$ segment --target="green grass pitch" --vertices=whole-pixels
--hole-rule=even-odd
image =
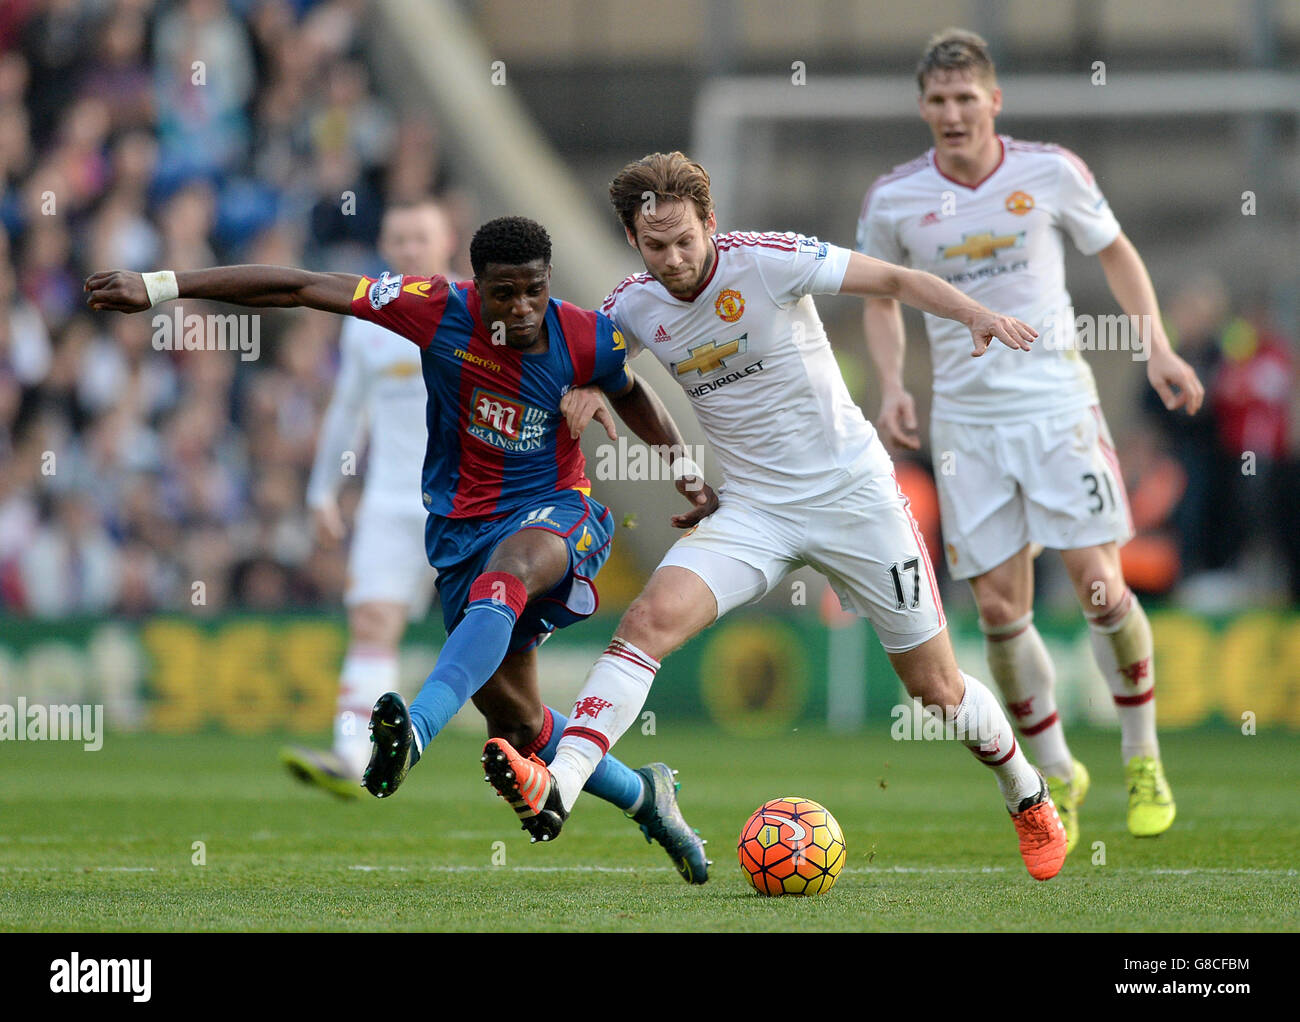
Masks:
[[[715,865],[708,885],[689,888],[621,813],[586,795],[555,845],[530,845],[507,807],[481,781],[478,739],[460,732],[443,735],[393,800],[344,803],[293,781],[275,759],[280,740],[267,737],[110,735],[98,753],[71,743],[3,743],[0,752],[0,928],[8,930],[561,930],[777,931],[800,930],[1294,930],[1300,927],[1296,852],[1300,839],[1300,742],[1283,732],[1245,736],[1226,730],[1165,735],[1164,759],[1179,807],[1172,831],[1153,841],[1127,836],[1117,735],[1078,732],[1071,742],[1094,776],[1080,844],[1057,879],[1037,884],[1026,875],[991,775],[953,742],[891,742],[884,727],[869,736],[841,737],[806,729],[763,741],[727,738],[711,730],[662,721],[655,737],[631,733],[616,749],[633,766],[660,758],[680,770],[685,815],[708,838]],[[849,858],[834,890],[820,897],[767,899],[752,893],[735,857],[740,826],[761,801],[797,794],[824,802],[844,828]]]

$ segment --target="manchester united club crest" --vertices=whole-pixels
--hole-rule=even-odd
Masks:
[[[1017,190],[1010,194],[1005,201],[1005,209],[1014,215],[1023,216],[1033,209],[1035,204],[1032,196],[1023,191]]]
[[[719,295],[715,303],[715,313],[726,323],[734,323],[740,319],[743,314],[745,302],[740,292],[730,289],[725,289]]]

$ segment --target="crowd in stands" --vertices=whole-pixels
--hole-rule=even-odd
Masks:
[[[341,554],[314,549],[302,500],[318,427],[336,372],[337,318],[304,311],[261,313],[260,358],[244,361],[237,352],[155,350],[153,314],[90,313],[82,283],[92,271],[115,268],[184,270],[225,263],[272,263],[373,273],[381,201],[447,191],[435,124],[393,108],[378,96],[361,49],[367,4],[358,0],[7,0],[0,7],[0,610],[9,615],[215,613],[227,608],[338,604],[344,581]],[[183,301],[185,314],[229,310]]]
[[[260,358],[244,361],[237,352],[156,351],[152,314],[91,313],[84,304],[83,281],[92,271],[115,268],[184,270],[240,261],[376,273],[374,243],[383,202],[434,194],[444,197],[463,239],[468,237],[466,205],[452,188],[428,111],[403,112],[381,98],[364,57],[365,0],[4,0],[0,5],[0,612],[11,616],[116,615],[338,605],[344,584],[344,556],[314,547],[302,498],[319,425],[336,374],[336,318],[304,311],[263,313]],[[1300,480],[1291,421],[1295,370],[1291,345],[1261,314],[1236,315],[1221,283],[1201,279],[1166,301],[1171,333],[1208,386],[1207,408],[1196,420],[1166,413],[1147,389],[1144,424],[1121,444],[1141,537],[1127,556],[1139,589],[1164,594],[1197,575],[1222,580],[1263,549],[1300,603]],[[218,311],[185,301],[186,312]]]

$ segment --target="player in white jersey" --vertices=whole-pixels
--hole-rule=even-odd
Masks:
[[[869,618],[908,692],[948,720],[976,757],[993,769],[1030,872],[1039,880],[1055,876],[1065,858],[1065,835],[1044,781],[1016,745],[1010,725],[991,692],[956,666],[931,565],[884,448],[849,396],[813,302],[812,294],[889,294],[932,314],[962,320],[981,355],[995,338],[1025,354],[1035,333],[1019,320],[998,315],[929,274],[910,271],[802,235],[733,233],[717,235],[707,172],[680,153],[652,155],[625,167],[610,186],[611,200],[648,271],[625,280],[603,305],[628,340],[630,354],[648,348],[685,389],[725,474],[719,508],[675,544],[619,624],[614,639],[589,674],[550,767],[518,755],[503,739],[490,739],[483,756],[489,778],[536,836],[555,837],[591,771],[639,714],[662,658],[732,609],[760,598],[800,565],[811,565],[828,577],[845,607]],[[699,467],[679,457],[673,470],[697,478]]]
[[[344,481],[358,472],[362,438],[369,436],[366,478],[357,510],[348,562],[347,605],[349,638],[341,672],[334,726],[334,745],[329,753],[293,745],[281,751],[281,760],[297,776],[343,797],[355,798],[372,749],[367,725],[373,704],[384,693],[398,689],[400,641],[407,623],[427,612],[436,575],[426,556],[424,533],[427,513],[421,502],[421,473],[426,447],[425,409],[427,397],[418,350],[405,338],[375,324],[349,316],[341,330],[339,375],[322,425],[306,497],[319,543],[333,547],[343,540],[345,531],[336,497]],[[455,241],[445,214],[437,203],[426,200],[390,206],[384,213],[379,241],[380,256],[395,272],[417,276],[448,275]]]
[[[996,350],[976,364],[966,355],[964,332],[942,319],[926,316],[934,370],[931,440],[948,564],[954,578],[969,579],[978,605],[990,666],[1025,741],[1047,777],[1073,847],[1078,837],[1078,808],[1089,786],[1088,772],[1069,752],[1055,706],[1053,665],[1033,624],[1033,556],[1040,547],[1059,548],[1090,627],[1093,652],[1117,704],[1129,793],[1128,827],[1137,836],[1154,836],[1171,826],[1176,808],[1160,762],[1156,731],[1150,623],[1124,582],[1117,548],[1134,533],[1116,454],[1082,350],[1110,342],[1135,359],[1147,359],[1147,377],[1168,408],[1196,413],[1204,394],[1194,372],[1169,346],[1147,270],[1082,160],[1062,147],[1014,140],[993,130],[1002,102],[986,43],[974,33],[949,29],[930,40],[918,68],[919,108],[935,139],[932,150],[877,180],[867,194],[858,228],[859,252],[933,272],[983,302],[1010,310],[1043,331],[1032,353],[1018,357]],[[887,441],[918,450],[914,404],[902,381],[904,331],[896,300],[868,298],[864,314],[868,345],[885,393],[877,423]],[[1085,255],[1097,255],[1112,293],[1128,318],[1104,317],[1117,330],[1078,332],[1063,274],[1066,237]]]

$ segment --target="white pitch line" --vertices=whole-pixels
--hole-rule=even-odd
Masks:
[[[551,874],[558,873],[637,874],[674,873],[673,868],[658,866],[634,867],[616,867],[584,865],[533,866],[449,865],[431,865],[422,867],[356,864],[345,867],[320,867],[324,869],[343,869],[359,872],[436,873],[528,873]],[[1240,868],[1159,868],[1098,866],[1089,871],[1092,877],[1114,874],[1157,876],[1238,876],[1291,877],[1300,876],[1300,869]],[[949,867],[870,866],[842,868],[841,874],[864,875],[985,875],[1020,871],[998,866],[974,867]],[[86,866],[0,866],[0,873],[42,873],[81,872]],[[135,866],[95,866],[90,868],[97,872],[161,872],[159,867]]]
[[[565,872],[632,874],[644,872],[676,872],[666,867],[648,867],[641,869],[629,867],[612,867],[577,865],[569,866],[495,866],[465,865],[432,865],[424,867],[351,865],[347,869],[351,871],[374,872],[425,872],[448,873],[484,872],[547,873],[567,873]]]

